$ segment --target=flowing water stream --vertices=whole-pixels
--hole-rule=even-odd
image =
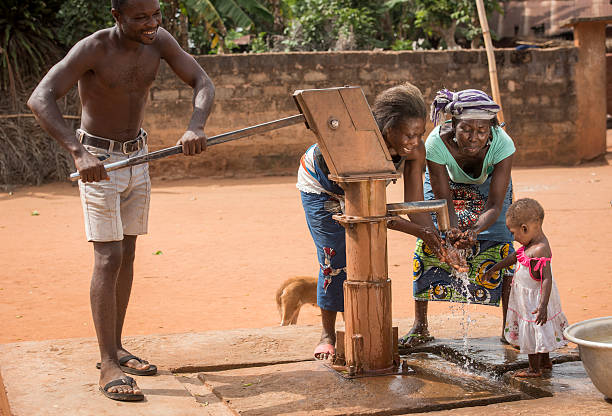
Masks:
[[[472,295],[469,289],[470,283],[468,273],[467,271],[458,271],[451,267],[451,276],[455,279],[456,285],[456,289],[465,297],[466,301],[465,303],[449,303],[449,308],[453,317],[460,314],[461,320],[463,347],[464,356],[467,358],[464,367],[468,369],[470,362],[469,363],[468,346],[469,327],[477,321],[471,318],[469,311],[469,306],[472,300]],[[463,259],[465,259],[472,255],[472,249],[466,249],[458,251]]]

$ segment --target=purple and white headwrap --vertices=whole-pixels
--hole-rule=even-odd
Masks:
[[[482,91],[474,89],[468,89],[457,92],[453,92],[446,89],[438,91],[434,100],[431,105],[431,112],[430,117],[435,126],[439,123],[443,113],[449,114],[458,119],[492,119],[500,109],[499,105],[495,103],[491,97]]]

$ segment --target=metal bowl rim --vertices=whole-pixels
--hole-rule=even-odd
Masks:
[[[574,343],[580,346],[590,347],[594,348],[612,350],[612,344],[608,343],[598,342],[585,340],[574,336],[570,335],[570,331],[583,325],[590,323],[599,321],[608,320],[612,325],[612,316],[605,317],[594,318],[578,322],[573,324],[569,326],[563,331],[565,338]]]

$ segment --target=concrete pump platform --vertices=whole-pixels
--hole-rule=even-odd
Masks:
[[[500,320],[483,314],[472,328],[466,345],[461,338],[460,317],[445,315],[430,317],[430,327],[437,340],[401,355],[413,372],[407,375],[370,377],[348,380],[322,363],[312,361],[312,349],[318,340],[320,328],[315,326],[299,326],[205,332],[194,334],[157,335],[130,337],[124,342],[127,349],[157,365],[160,372],[154,377],[135,377],[147,398],[142,403],[127,403],[108,400],[98,391],[97,344],[96,339],[70,339],[0,345],[0,401],[1,416],[52,415],[169,415],[194,416],[198,415],[355,414],[383,415],[417,413],[490,416],[511,414],[612,415],[612,407],[592,385],[581,364],[574,348],[570,347],[553,355],[554,368],[551,375],[535,380],[521,380],[512,376],[512,370],[526,367],[526,358],[491,335],[499,332]],[[394,321],[402,334],[410,328],[412,320]]]

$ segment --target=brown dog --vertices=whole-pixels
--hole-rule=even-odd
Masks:
[[[317,299],[317,278],[309,277],[293,277],[285,281],[279,288],[276,293],[276,301],[281,320],[281,326],[296,325],[300,309],[305,304],[310,304],[316,307]]]

